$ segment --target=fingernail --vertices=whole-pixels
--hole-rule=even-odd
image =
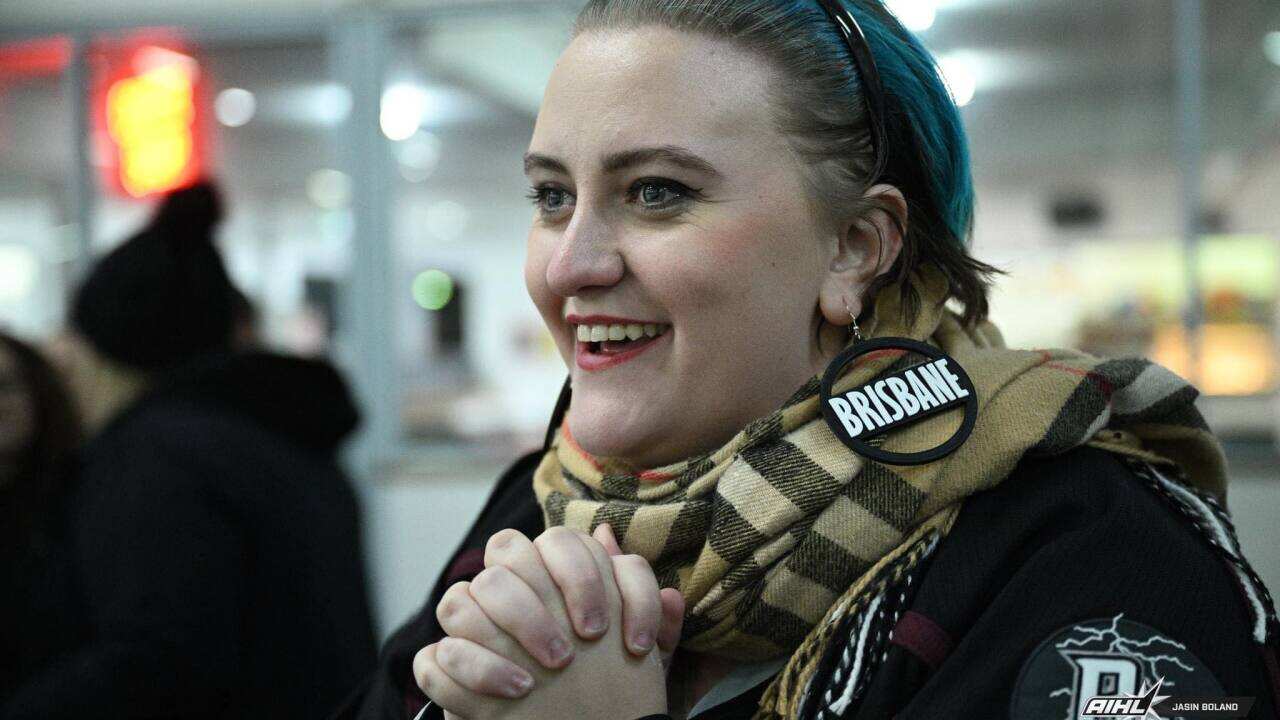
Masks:
[[[640,652],[646,652],[650,650],[652,646],[653,640],[651,635],[644,631],[636,633],[633,640],[633,647]]]
[[[603,633],[607,628],[607,624],[605,619],[601,613],[589,613],[584,616],[583,625],[584,631],[592,635],[598,635]]]
[[[505,693],[510,697],[515,698],[521,697],[526,694],[533,684],[533,680],[531,676],[524,674],[517,674],[512,677]]]
[[[549,644],[549,651],[550,657],[553,663],[559,663],[570,657],[572,651],[567,642],[560,638],[556,638]]]

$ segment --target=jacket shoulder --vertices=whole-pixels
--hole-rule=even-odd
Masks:
[[[1258,696],[1260,706],[1272,707],[1263,656],[1274,649],[1263,645],[1271,602],[1253,602],[1228,522],[1187,513],[1158,482],[1106,451],[1080,447],[1057,457],[1025,459],[1001,485],[968,498],[950,534],[942,540],[925,568],[907,614],[910,622],[894,635],[889,674],[879,673],[870,685],[869,707],[907,707],[900,717],[927,717],[947,709],[955,716],[1029,716],[1017,708],[1033,706],[1042,717],[1062,716],[1057,707],[1072,682],[1073,662],[1059,651],[1073,631],[1101,638],[1110,629],[1118,639],[1108,652],[1158,640],[1178,662],[1148,669],[1154,675],[1194,667],[1200,680],[1230,696]],[[1265,599],[1260,584],[1251,591]]]

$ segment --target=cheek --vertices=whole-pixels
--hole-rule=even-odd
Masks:
[[[780,216],[760,213],[745,216],[731,223],[698,229],[677,248],[664,248],[668,271],[659,276],[666,296],[672,297],[671,311],[715,336],[732,335],[753,343],[760,334],[789,337],[795,335],[785,326],[794,324],[796,332],[807,328],[808,318],[816,305],[820,276],[813,258],[803,251],[806,243],[817,247],[811,235],[797,223],[780,222]],[[680,258],[679,263],[672,263],[670,258]]]

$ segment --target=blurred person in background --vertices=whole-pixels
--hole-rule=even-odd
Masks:
[[[79,439],[79,424],[68,392],[54,368],[34,347],[0,332],[0,567],[4,572],[0,595],[0,682],[0,698],[8,698],[32,676],[85,640],[86,627],[83,609],[78,603],[72,560],[69,556],[65,513],[71,458]]]
[[[352,486],[337,465],[336,450],[359,420],[344,382],[327,362],[240,351],[243,311],[212,240],[223,211],[216,188],[203,182],[166,197],[148,226],[97,263],[74,298],[68,364],[73,389],[87,422],[88,441],[82,450],[69,519],[90,635],[88,642],[27,683],[0,711],[2,718],[315,718],[323,715],[353,687],[374,662],[374,645],[360,542],[358,509]]]
[[[571,372],[543,446],[506,472],[422,609],[387,644],[380,669],[339,718],[579,718],[583,720],[801,718],[1075,718],[1093,696],[1251,696],[1254,717],[1274,717],[1277,622],[1270,598],[1242,557],[1224,510],[1226,479],[1222,450],[1193,404],[1197,392],[1174,374],[1143,359],[1103,360],[1070,350],[1010,350],[986,317],[992,268],[970,255],[974,195],[963,127],[932,55],[876,0],[590,0],[549,80],[525,161],[535,207],[524,269],[527,288]],[[938,401],[916,376],[921,343],[966,371],[972,390],[931,388],[964,401],[973,432],[954,452],[912,462],[879,455],[941,447],[959,423],[953,412],[904,426],[899,421]],[[819,380],[831,372],[868,427],[892,427],[876,447],[848,445],[824,410]],[[859,347],[881,339],[894,344],[871,355]]]
[[[258,311],[250,299],[239,289],[232,286],[233,327],[232,334],[232,348],[237,351],[251,351],[261,347],[261,339],[260,320]]]

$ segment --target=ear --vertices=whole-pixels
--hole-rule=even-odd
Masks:
[[[864,197],[889,211],[878,207],[863,214],[842,219],[837,246],[821,288],[819,301],[820,309],[825,320],[832,325],[844,327],[850,324],[850,311],[856,316],[862,313],[867,289],[875,278],[889,271],[900,254],[907,225],[907,204],[900,190],[891,185],[881,184],[870,188]],[[895,223],[890,211],[895,214],[900,222]]]

